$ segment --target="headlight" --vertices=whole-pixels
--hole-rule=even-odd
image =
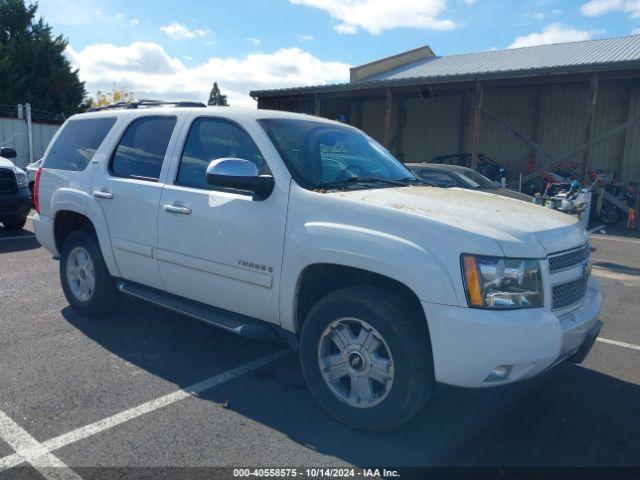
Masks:
[[[539,261],[534,259],[515,259],[499,257],[491,257],[462,254],[462,265],[463,277],[469,306],[475,308],[498,309],[508,309],[541,307],[543,303],[542,286]]]
[[[17,173],[16,176],[17,187],[20,188],[24,188],[28,187],[28,178],[26,174],[24,173]]]

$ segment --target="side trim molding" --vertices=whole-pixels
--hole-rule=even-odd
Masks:
[[[157,249],[157,257],[158,261],[173,264],[187,268],[193,269],[212,274],[255,285],[266,288],[272,288],[273,280],[272,276],[268,274],[243,269],[225,264],[209,261],[203,259],[161,249]]]

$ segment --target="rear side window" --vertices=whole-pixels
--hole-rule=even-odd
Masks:
[[[170,116],[150,116],[136,119],[128,126],[113,155],[110,166],[110,171],[114,176],[154,181],[158,181],[167,148],[176,123],[176,117]]]
[[[84,170],[116,121],[114,117],[97,118],[74,120],[68,122],[54,143],[46,159],[46,168],[73,171],[80,171]]]

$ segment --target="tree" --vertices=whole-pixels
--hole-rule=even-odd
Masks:
[[[213,87],[211,91],[209,99],[207,103],[211,106],[228,106],[227,99],[227,95],[222,95],[218,86],[217,82],[214,82]]]
[[[114,84],[111,92],[106,92],[98,91],[95,98],[90,99],[90,107],[102,107],[116,103],[123,102],[128,103],[136,101],[134,94],[130,92],[126,86],[123,86],[119,88]]]
[[[78,71],[74,70],[64,54],[68,42],[60,35],[54,38],[51,27],[40,17],[36,21],[37,4],[26,4],[24,0],[0,0],[0,104],[8,104],[31,103],[34,109],[68,115],[75,113],[79,110],[86,94],[84,83],[79,80]]]

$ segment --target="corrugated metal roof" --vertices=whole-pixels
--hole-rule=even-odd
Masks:
[[[277,92],[293,92],[297,90],[302,92],[317,89],[349,89],[399,83],[405,81],[421,79],[455,80],[459,78],[490,76],[504,76],[530,74],[541,72],[564,70],[570,72],[606,66],[611,67],[631,65],[640,68],[640,35],[623,37],[528,47],[428,58],[379,74],[355,84],[341,84],[250,92],[254,96],[270,96]]]
[[[579,66],[618,62],[640,61],[640,36],[625,37],[509,49],[425,59],[369,78],[368,81],[403,79],[420,77],[422,78],[490,73],[515,72],[523,70],[532,70]]]

